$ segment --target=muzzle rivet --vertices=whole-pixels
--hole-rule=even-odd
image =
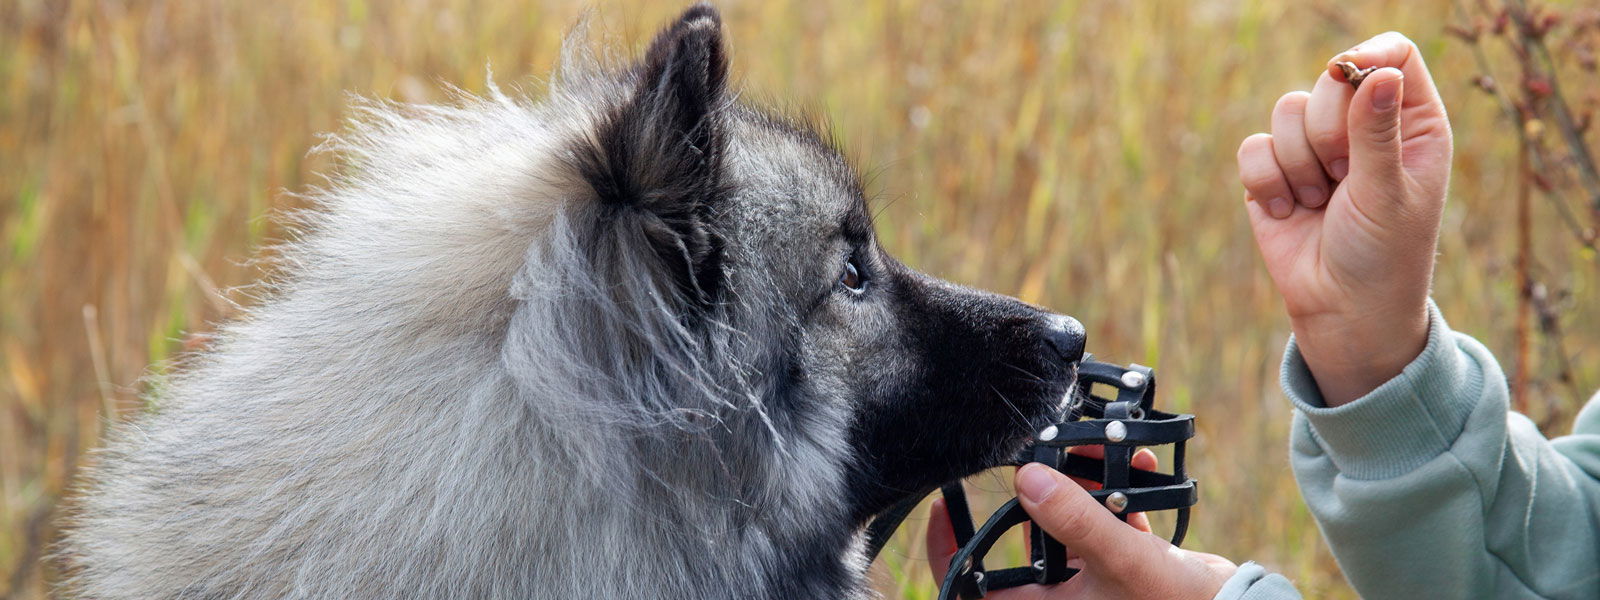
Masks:
[[[1046,569],[1043,558],[1038,560],[1036,560],[1032,563],[1032,567],[1036,570],[1042,571]]]
[[[1129,501],[1128,497],[1123,492],[1114,492],[1107,497],[1104,504],[1114,513],[1120,514],[1127,508]]]
[[[1121,442],[1126,439],[1127,433],[1127,429],[1123,422],[1119,421],[1113,421],[1106,425],[1104,432],[1106,439],[1111,442]]]
[[[982,583],[985,577],[985,573],[980,571],[972,573],[973,577],[975,583]]]
[[[1058,428],[1054,424],[1045,428],[1039,432],[1038,436],[1041,441],[1050,441],[1056,438],[1058,434]]]
[[[1131,389],[1136,389],[1141,387],[1145,384],[1146,380],[1145,376],[1141,373],[1136,371],[1126,371],[1121,375],[1120,380],[1125,387]]]

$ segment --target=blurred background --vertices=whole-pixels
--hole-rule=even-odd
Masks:
[[[1352,597],[1300,500],[1286,462],[1288,408],[1275,382],[1288,325],[1252,245],[1233,162],[1239,140],[1268,126],[1268,113],[1281,93],[1309,87],[1329,56],[1386,29],[1402,30],[1419,42],[1443,91],[1456,131],[1455,177],[1442,235],[1435,295],[1454,327],[1483,339],[1506,365],[1523,409],[1557,435],[1600,379],[1600,307],[1595,246],[1600,184],[1580,147],[1596,143],[1587,122],[1600,94],[1594,68],[1600,16],[1576,3],[1523,7],[1520,2],[1440,1],[948,2],[920,0],[724,0],[735,70],[751,98],[771,98],[825,115],[854,160],[870,173],[883,243],[907,263],[943,277],[1020,296],[1079,317],[1100,357],[1157,366],[1166,405],[1199,415],[1201,433],[1189,456],[1203,493],[1188,547],[1268,564],[1294,578],[1309,597]],[[40,599],[58,574],[46,562],[61,501],[107,424],[139,413],[142,381],[249,300],[230,289],[259,278],[254,250],[280,233],[270,214],[300,202],[290,193],[315,184],[334,159],[307,151],[340,125],[350,93],[417,103],[448,101],[443,83],[482,93],[489,80],[536,89],[555,63],[562,34],[592,7],[594,26],[625,52],[636,51],[681,3],[512,0],[287,0],[282,2],[5,0],[0,12],[0,596]],[[926,598],[933,594],[920,546],[920,513],[874,573],[889,597]],[[1010,477],[991,473],[970,482],[990,509]]]

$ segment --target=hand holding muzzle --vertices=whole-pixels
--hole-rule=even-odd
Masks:
[[[1168,413],[1154,409],[1155,379],[1150,368],[1134,365],[1126,367],[1093,361],[1091,356],[1079,364],[1075,393],[1064,420],[1043,430],[1013,464],[1040,463],[1067,475],[1102,484],[1102,488],[1087,493],[1119,519],[1126,520],[1129,514],[1159,510],[1177,510],[1171,543],[1180,544],[1186,532],[1190,508],[1197,502],[1196,482],[1184,474],[1185,442],[1194,435],[1193,416]],[[952,558],[941,587],[940,598],[978,599],[991,591],[1034,583],[1049,584],[1065,582],[1080,571],[1067,565],[1067,548],[1042,527],[1031,527],[1031,565],[988,571],[981,562],[1003,533],[1031,519],[1018,499],[1009,500],[979,528],[974,528],[960,480],[942,487],[958,549]],[[869,551],[873,557],[900,522],[921,499],[920,495],[906,500],[875,520],[869,530]],[[1131,468],[1132,456],[1139,447],[1173,444],[1173,472],[1169,474]],[[1068,453],[1070,448],[1091,445],[1104,446],[1104,459]],[[1095,393],[1097,387],[1114,389],[1115,397],[1107,398]]]

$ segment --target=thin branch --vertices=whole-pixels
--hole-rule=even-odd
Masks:
[[[1463,38],[1470,49],[1477,67],[1486,82],[1479,86],[1495,98],[1505,117],[1517,127],[1518,137],[1525,140],[1529,135],[1521,113],[1502,88],[1480,40],[1475,38]],[[1600,254],[1595,234],[1581,223],[1563,197],[1550,188],[1540,186],[1541,195],[1554,206],[1567,227],[1581,245],[1596,254]],[[1547,159],[1542,146],[1535,145],[1530,156],[1531,166],[1536,172],[1547,172]],[[1458,0],[1455,4],[1458,11],[1468,15],[1468,11]]]
[[[1518,413],[1527,414],[1529,385],[1532,365],[1532,333],[1529,326],[1532,314],[1532,294],[1533,288],[1531,276],[1532,246],[1531,205],[1532,169],[1529,157],[1531,142],[1525,134],[1520,137],[1518,156],[1519,182],[1517,193],[1517,252],[1515,265],[1518,289],[1515,331],[1516,355],[1512,386],[1512,406]]]
[[[1549,101],[1559,130],[1568,146],[1590,199],[1590,206],[1595,215],[1600,215],[1600,172],[1579,130],[1561,91],[1557,70],[1547,48],[1540,37],[1533,35],[1533,24],[1529,22],[1526,2],[1522,0],[1510,0],[1518,8],[1507,12],[1515,22],[1515,29],[1524,46],[1537,56],[1547,74],[1550,87]]]

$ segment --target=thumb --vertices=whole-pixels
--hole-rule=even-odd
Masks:
[[[1017,472],[1015,482],[1021,504],[1037,525],[1041,527],[1075,554],[1091,564],[1128,564],[1132,550],[1145,546],[1138,538],[1143,533],[1120,520],[1087,492],[1064,475],[1039,463],[1029,463]]]
[[[1345,181],[1353,187],[1349,191],[1352,198],[1367,199],[1387,204],[1400,201],[1398,195],[1405,187],[1399,184],[1403,175],[1402,155],[1401,114],[1404,81],[1400,70],[1391,67],[1377,70],[1367,77],[1352,98],[1348,114],[1350,153],[1350,175]],[[1363,206],[1362,209],[1383,209],[1378,206]]]
[[[954,531],[949,518],[948,506],[943,498],[934,499],[930,510],[928,527],[926,533],[926,551],[934,581],[943,582],[950,562],[958,550]]]

